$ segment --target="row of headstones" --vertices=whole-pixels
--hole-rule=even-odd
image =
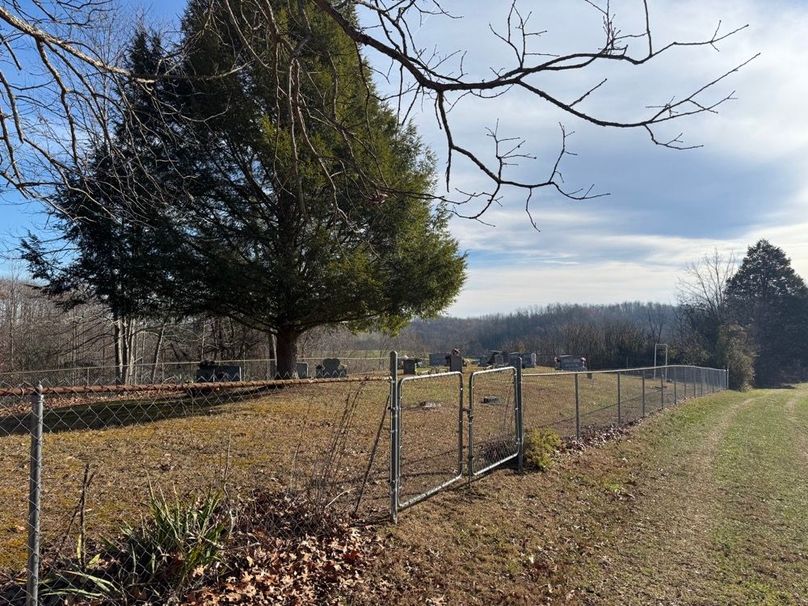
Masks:
[[[448,366],[450,372],[463,372],[463,367],[464,361],[462,356],[458,350],[454,350],[448,354],[441,354],[441,359],[436,362],[435,356],[439,354],[429,354],[430,366]],[[418,358],[403,358],[401,361],[401,366],[404,375],[413,375],[417,374],[417,368],[421,360]]]
[[[348,376],[347,367],[341,363],[340,359],[336,358],[326,358],[319,364],[315,366],[315,378],[343,378]],[[309,364],[305,362],[299,362],[297,365],[297,374],[299,379],[306,379],[310,378],[309,371]]]
[[[521,358],[523,368],[533,368],[537,366],[537,354],[533,353],[513,352],[509,353],[505,352],[495,352],[492,354],[480,356],[478,362],[480,366],[508,366],[513,364],[517,358]],[[449,365],[448,360],[451,354],[433,353],[429,353],[429,365],[433,367],[436,366],[445,366]]]
[[[240,381],[243,379],[241,366],[233,365],[222,365],[210,362],[202,362],[196,372],[196,382],[205,382]],[[325,358],[321,364],[316,364],[314,378],[343,378],[348,376],[347,369],[338,358]],[[297,362],[296,371],[297,378],[304,379],[311,378],[308,362]],[[275,364],[271,361],[269,372],[271,377],[275,375]]]

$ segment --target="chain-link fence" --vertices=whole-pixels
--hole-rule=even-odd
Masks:
[[[307,529],[313,518],[336,511],[370,520],[397,515],[399,511],[466,477],[470,479],[513,459],[521,466],[524,429],[550,427],[563,436],[579,436],[632,421],[677,402],[727,388],[726,370],[679,366],[596,372],[550,373],[521,372],[521,366],[487,369],[464,375],[461,371],[401,376],[398,356],[392,353],[381,371],[376,362],[366,375],[286,380],[254,380],[245,372],[239,381],[201,381],[175,376],[165,383],[56,385],[0,385],[0,605],[50,603],[69,590],[90,595],[123,590],[120,575],[126,573],[126,591],[144,592],[141,575],[154,568],[161,543],[150,534],[169,524],[159,540],[172,536],[173,523],[201,541],[186,553],[188,561],[170,563],[173,571],[192,576],[205,566],[185,569],[236,522],[225,514],[234,503],[271,502],[273,510],[300,497],[315,510],[298,517]]]
[[[522,385],[524,404],[524,424],[527,429],[550,428],[563,437],[580,438],[599,433],[605,428],[630,423],[683,400],[708,394],[728,388],[727,370],[722,369],[670,365],[657,367],[586,372],[523,373]]]
[[[68,569],[82,592],[101,591],[108,578],[87,581],[90,560],[100,555],[121,562],[119,538],[140,543],[128,546],[140,555],[153,537],[139,535],[139,521],[161,507],[176,518],[181,508],[200,499],[219,505],[246,501],[257,492],[303,498],[318,510],[376,518],[388,514],[388,440],[384,439],[389,391],[388,376],[329,379],[133,385],[109,385],[0,388],[0,571],[0,604],[30,603],[52,603],[73,584],[61,571],[57,580],[47,571]],[[128,562],[147,570],[154,562],[142,554]],[[199,508],[191,508],[187,515],[200,516]]]

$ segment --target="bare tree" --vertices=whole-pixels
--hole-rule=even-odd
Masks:
[[[667,124],[700,113],[713,113],[734,96],[720,91],[720,84],[754,58],[732,66],[675,99],[666,91],[658,91],[662,102],[633,119],[614,120],[591,108],[606,82],[604,78],[568,97],[555,77],[572,72],[591,74],[604,65],[617,64],[639,67],[685,47],[712,49],[747,26],[723,30],[720,23],[711,34],[695,39],[658,42],[654,34],[649,0],[637,0],[634,16],[645,25],[638,31],[623,33],[609,0],[581,0],[581,7],[603,26],[603,39],[597,46],[556,55],[537,46],[543,29],[532,25],[533,16],[514,1],[503,6],[504,28],[490,27],[491,35],[511,52],[511,62],[491,66],[487,76],[467,72],[464,66],[465,49],[438,48],[426,51],[415,34],[425,18],[458,19],[437,0],[259,0],[237,3],[226,0],[207,0],[210,5],[226,5],[235,32],[244,21],[244,11],[253,11],[277,33],[275,60],[285,62],[287,107],[297,126],[296,146],[314,148],[308,136],[311,124],[328,124],[357,151],[364,145],[334,108],[320,107],[301,94],[301,82],[312,77],[298,68],[301,47],[311,43],[311,36],[289,37],[275,22],[275,6],[284,1],[304,25],[317,17],[331,19],[343,30],[361,56],[371,53],[382,61],[363,61],[369,96],[378,95],[398,107],[400,121],[406,122],[417,107],[431,108],[446,143],[445,190],[436,197],[457,204],[458,214],[478,219],[511,188],[524,192],[525,210],[533,222],[530,203],[536,191],[549,188],[577,201],[603,195],[592,189],[565,186],[560,165],[567,154],[569,130],[561,124],[559,152],[546,175],[528,181],[515,175],[514,165],[533,159],[522,138],[503,135],[492,124],[486,129],[492,147],[484,154],[462,138],[452,117],[467,96],[481,101],[526,94],[539,103],[555,108],[571,119],[609,128],[644,130],[652,143],[674,149],[690,149],[680,134],[666,139],[657,130]],[[117,6],[109,0],[32,0],[23,4],[14,0],[0,0],[0,150],[0,180],[29,196],[64,182],[70,163],[81,162],[88,139],[108,139],[109,114],[120,113],[120,88],[134,83],[149,91],[157,79],[173,78],[170,68],[159,74],[135,74],[124,66],[110,21]],[[471,192],[455,185],[452,177],[460,160],[478,169],[489,185]],[[365,174],[365,188],[382,203],[392,187],[376,174]],[[248,62],[263,60],[246,45],[238,63],[220,66],[222,74],[232,74]],[[340,163],[353,164],[352,158],[323,158],[321,169],[328,177],[340,170]],[[371,81],[385,79],[387,93],[377,93]],[[468,212],[461,210],[466,203],[475,203]]]
[[[709,317],[717,326],[726,320],[726,287],[729,280],[734,274],[737,269],[738,263],[734,253],[725,255],[714,249],[711,253],[707,253],[698,260],[690,263],[686,266],[683,277],[679,279],[677,287],[678,291],[678,301],[683,308],[694,308]]]

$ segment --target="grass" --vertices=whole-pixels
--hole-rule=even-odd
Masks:
[[[149,487],[182,495],[227,485],[232,492],[262,488],[318,491],[336,506],[351,509],[359,502],[361,515],[385,514],[388,501],[389,419],[386,412],[388,384],[381,382],[366,384],[329,384],[298,386],[269,393],[248,393],[232,398],[195,393],[181,396],[109,399],[48,398],[45,422],[42,525],[45,547],[70,549],[77,532],[77,510],[86,463],[96,473],[87,495],[87,534],[96,537],[110,534],[148,510]],[[402,392],[402,501],[453,477],[457,473],[460,385],[456,376],[405,382]],[[28,449],[26,399],[0,399],[0,569],[20,569],[25,559]],[[513,442],[512,385],[509,373],[482,374],[475,386],[475,468],[480,468]],[[574,434],[574,393],[572,375],[524,378],[526,428],[550,425],[561,435]],[[581,407],[585,424],[608,424],[616,421],[616,379],[612,374],[580,377]],[[635,393],[639,379],[624,378],[624,419],[639,415]],[[464,397],[468,398],[468,377],[463,381]]]
[[[804,471],[808,460],[808,385],[793,389],[722,393],[691,401],[639,425],[621,439],[565,457],[547,472],[521,476],[503,469],[468,487],[443,493],[401,516],[399,526],[387,528],[386,547],[375,569],[376,601],[404,604],[637,604],[796,605],[808,603],[808,492]]]
[[[350,507],[357,496],[386,406],[387,383],[328,385],[303,386],[231,401],[215,397],[175,398],[86,403],[59,402],[65,407],[48,411],[44,438],[43,499],[42,527],[47,549],[60,545],[67,530],[76,533],[75,517],[85,463],[96,473],[87,496],[87,534],[96,537],[112,533],[127,523],[133,523],[148,509],[150,485],[171,495],[175,490],[180,496],[226,485],[228,491],[248,491],[254,488],[317,490],[324,480],[335,482],[330,488]],[[20,568],[25,556],[29,438],[23,432],[0,437],[0,568]],[[386,500],[386,483],[378,480],[386,475],[386,440],[381,440],[364,494],[371,506],[376,498]],[[334,444],[343,432],[350,435],[350,443]]]

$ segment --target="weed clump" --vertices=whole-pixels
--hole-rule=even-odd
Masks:
[[[380,543],[376,534],[356,526],[344,512],[333,510],[303,496],[259,490],[234,500],[221,493],[168,499],[151,491],[150,510],[139,525],[124,525],[116,537],[86,547],[89,562],[84,560],[85,546],[81,546],[73,557],[46,559],[40,585],[40,606],[135,606],[174,605],[201,606],[263,604],[325,604],[350,602],[368,595],[372,588],[366,584],[363,572],[378,553]],[[0,601],[11,606],[25,605],[25,578],[0,578]]]
[[[40,591],[45,604],[67,603],[122,604],[168,603],[200,581],[211,568],[223,565],[225,545],[234,527],[235,521],[233,514],[220,494],[212,493],[188,500],[172,499],[150,492],[150,515],[138,526],[124,526],[118,539],[105,541],[105,546],[94,555],[86,565],[82,562],[57,564],[45,575]]]
[[[562,446],[562,441],[560,436],[555,431],[547,429],[532,429],[526,433],[525,438],[524,459],[528,467],[544,471],[548,469],[553,463],[553,454],[557,452]]]

